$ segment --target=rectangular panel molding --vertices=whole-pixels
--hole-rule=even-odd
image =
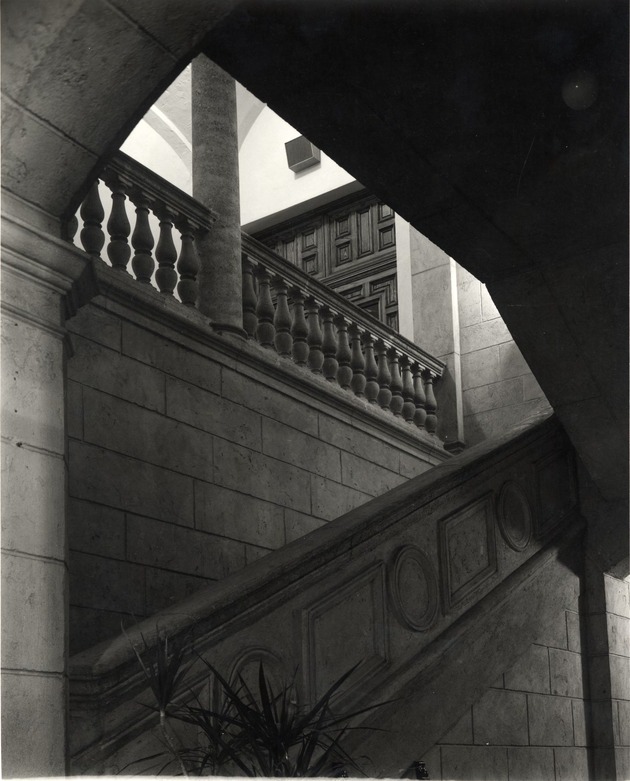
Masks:
[[[497,572],[497,561],[493,501],[492,494],[488,494],[443,520],[440,525],[440,551],[444,605],[446,613],[461,603],[489,578]]]
[[[350,683],[354,690],[366,679],[373,681],[374,675],[388,665],[388,631],[385,595],[385,571],[383,562],[377,562],[349,580],[338,585],[301,612],[303,671],[309,671],[305,681],[311,702],[315,702],[329,686],[355,664],[361,661],[361,667],[351,676]]]

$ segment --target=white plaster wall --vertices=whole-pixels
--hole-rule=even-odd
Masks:
[[[354,178],[323,153],[319,164],[296,174],[288,168],[284,144],[301,134],[238,83],[236,87],[239,146],[241,223],[247,224],[326,194],[331,191],[354,182]],[[187,67],[151,108],[130,134],[122,147],[123,151],[187,193],[192,193],[191,75]]]
[[[122,145],[121,150],[129,155],[188,194],[192,194],[192,141],[191,118],[191,70],[189,66],[180,75],[165,91],[135,127]]]
[[[257,98],[244,87],[236,81],[237,126],[239,152],[244,141],[256,120],[265,107],[265,104]]]
[[[146,119],[142,119],[134,129],[121,148],[122,151],[188,194],[192,194],[191,154],[188,161],[181,157],[171,143],[156,129],[150,125]]]
[[[298,132],[265,105],[242,142],[240,151],[241,223],[247,224],[270,214],[276,213],[355,181],[353,177],[322,152],[321,162],[296,174],[288,168],[285,147],[285,143],[299,136]]]
[[[396,213],[395,218],[396,246],[397,270],[397,289],[399,313],[399,330],[400,334],[413,341],[414,337],[414,319],[412,289],[411,254],[411,240],[410,235],[411,225]]]

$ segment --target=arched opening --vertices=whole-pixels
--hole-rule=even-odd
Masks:
[[[3,8],[6,35],[5,94],[4,209],[9,218],[6,257],[12,259],[17,231],[28,229],[27,254],[35,255],[44,237],[59,236],[58,222],[72,212],[107,159],[139,117],[199,50],[205,51],[421,229],[488,283],[492,296],[558,414],[592,481],[584,503],[602,570],[624,556],[627,485],[627,300],[627,243],[625,169],[627,122],[625,115],[627,11],[621,3],[583,3],[578,8],[526,3],[507,14],[483,4],[429,4],[417,15],[403,4],[357,16],[356,3],[331,8],[229,4],[165,10],[147,2],[130,10],[125,3],[47,5],[34,20],[16,1]],[[39,545],[59,523],[59,487],[64,454],[61,326],[57,304],[70,289],[77,258],[64,265],[48,246],[45,256],[52,266],[41,277],[56,296],[54,307],[42,294],[29,305],[26,329],[43,325],[50,342],[38,342],[45,395],[21,384],[15,409],[28,405],[27,426],[9,430],[13,457],[40,459],[44,484],[51,489],[39,532],[11,540],[12,561],[29,561],[13,583],[32,583],[57,599],[50,611],[62,613],[64,551]],[[37,671],[50,711],[61,724],[65,667],[63,632],[48,623],[45,644],[37,635],[29,645],[28,674]],[[564,98],[571,76],[580,68],[597,77],[598,99],[587,106]],[[48,766],[63,774],[62,737],[50,729],[44,741]],[[21,666],[19,641],[7,646],[12,670]],[[18,287],[8,312],[26,298],[25,287]],[[26,622],[14,632],[20,639],[29,628]],[[27,701],[18,687],[13,701]]]

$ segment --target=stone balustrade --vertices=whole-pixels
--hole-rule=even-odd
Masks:
[[[358,397],[429,433],[435,433],[437,425],[437,406],[433,384],[442,374],[444,365],[420,348],[249,236],[243,234],[243,326],[250,339],[337,385]]]
[[[93,184],[81,206],[79,213],[82,226],[79,236],[81,245],[90,256],[103,259],[103,247],[112,267],[127,274],[130,258],[133,274],[139,282],[156,286],[164,295],[176,295],[184,305],[196,307],[198,296],[197,276],[200,268],[195,242],[199,235],[209,231],[216,216],[195,200],[123,153],[118,152],[108,164],[97,181]],[[103,226],[106,212],[103,203],[101,182],[111,193],[111,207],[104,231]],[[75,218],[68,226],[68,238],[73,239],[80,222]],[[135,208],[135,215],[130,215],[131,207]]]
[[[242,234],[243,324],[247,337],[301,367],[415,427],[433,435],[437,428],[437,404],[433,386],[443,373],[444,364],[334,291],[305,273],[250,236]],[[115,155],[89,191],[79,211],[80,220],[74,218],[68,226],[68,238],[73,240],[81,223],[79,237],[82,248],[92,257],[104,260],[105,253],[112,268],[128,275],[129,262],[137,282],[155,287],[166,296],[176,296],[185,306],[197,307],[199,290],[197,278],[200,268],[195,239],[211,229],[216,216],[204,206],[120,151]],[[107,219],[102,197],[104,186],[111,192],[111,206]]]

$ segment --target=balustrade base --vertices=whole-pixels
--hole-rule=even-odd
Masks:
[[[396,419],[404,420],[430,436],[437,431],[437,403],[432,386],[444,373],[443,363],[383,324],[249,236],[243,233],[242,275],[243,324],[252,340],[281,356],[292,358],[296,365],[308,368],[313,375],[322,375],[330,384],[378,406]]]
[[[467,448],[466,442],[462,440],[453,440],[448,442],[444,442],[443,446],[446,451],[455,455],[460,453]]]
[[[150,286],[138,284],[131,275],[122,274],[99,260],[86,260],[82,251],[60,241],[59,245],[66,253],[75,253],[77,260],[86,265],[80,279],[66,297],[67,316],[71,317],[84,305],[92,300],[126,320],[131,320],[179,343],[191,345],[216,361],[238,361],[245,374],[263,372],[259,380],[283,392],[305,394],[311,404],[326,414],[338,415],[345,420],[348,415],[360,426],[365,424],[372,435],[376,431],[388,437],[394,437],[396,443],[411,447],[428,458],[431,463],[441,462],[450,458],[438,437],[370,404],[367,399],[355,395],[296,364],[289,358],[280,356],[272,349],[264,349],[241,329],[228,324],[213,323],[195,308],[183,306],[173,297],[165,296]]]
[[[247,332],[242,328],[228,324],[209,321],[210,325],[214,331],[218,334],[237,338],[246,342],[248,338]]]

